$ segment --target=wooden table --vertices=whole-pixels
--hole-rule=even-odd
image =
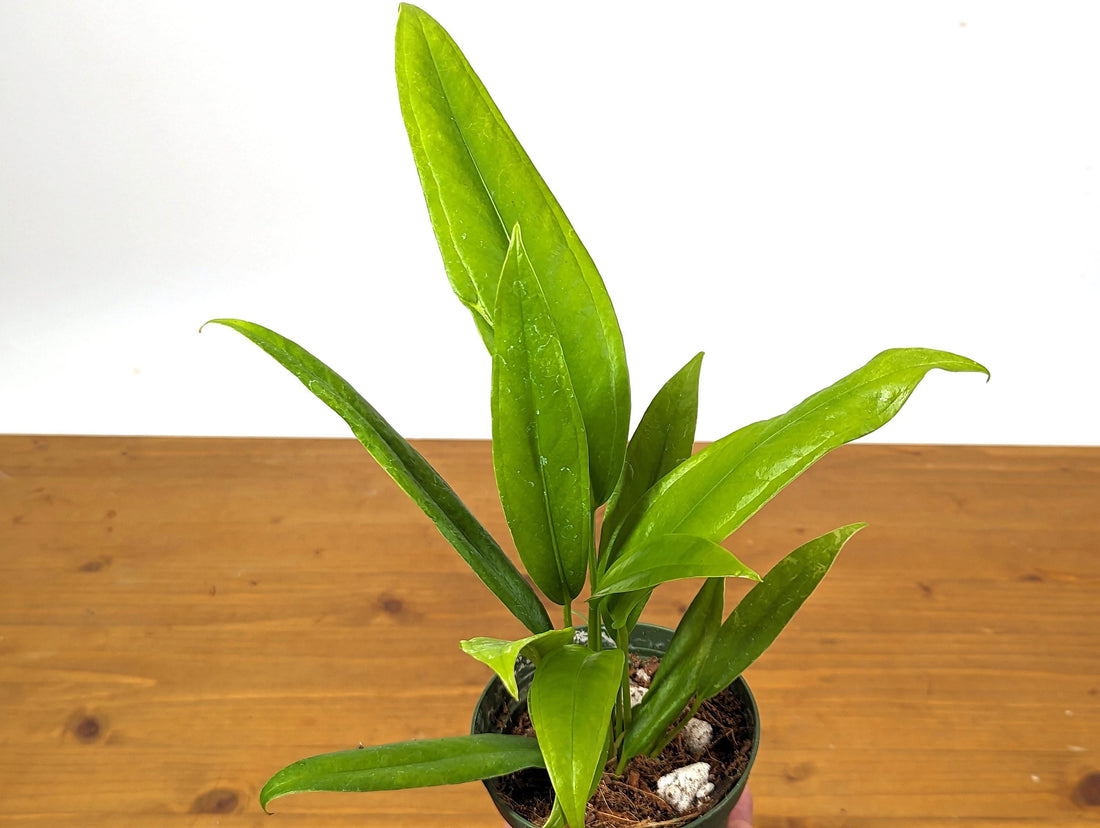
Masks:
[[[298,757],[359,744],[463,733],[488,671],[458,650],[460,637],[522,633],[419,512],[352,441],[47,437],[0,437],[0,826],[499,826],[479,785],[371,795],[308,795],[279,800],[275,818],[262,815],[257,790],[270,773]],[[764,740],[752,780],[759,827],[1100,825],[1100,449],[855,446],[831,454],[735,535],[729,546],[761,572],[802,540],[857,519],[872,523],[842,554],[833,572],[778,642],[747,674],[762,709]],[[506,538],[485,442],[431,441],[417,444],[495,534]],[[694,586],[681,584],[658,590],[646,619],[671,625]]]

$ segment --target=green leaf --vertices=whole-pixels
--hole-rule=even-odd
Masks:
[[[552,625],[546,611],[533,590],[492,537],[477,520],[433,467],[345,380],[299,345],[260,325],[236,319],[215,319],[210,321],[236,330],[264,350],[292,373],[311,391],[345,420],[355,436],[380,465],[426,514],[482,581],[529,630],[538,633],[551,629]]]
[[[977,362],[946,352],[923,349],[898,349],[882,352],[863,367],[807,399],[783,415],[745,427],[725,437],[683,462],[651,488],[621,525],[611,543],[617,550],[637,546],[654,537],[669,534],[689,534],[720,542],[815,461],[833,449],[876,430],[894,416],[928,371],[936,367],[950,372],[989,372]]]
[[[553,321],[517,225],[501,276],[497,299],[495,348],[492,372],[492,437],[494,468],[501,500],[517,550],[534,583],[551,601],[565,605],[578,595],[585,582],[591,543],[591,514],[587,451],[584,426]]]
[[[614,594],[605,599],[604,610],[605,617],[611,621],[611,626],[615,629],[622,629],[633,630],[652,594],[652,588]]]
[[[388,744],[315,756],[290,764],[270,778],[261,791],[260,801],[264,811],[272,800],[289,794],[305,792],[360,792],[405,789],[462,783],[505,775],[522,769],[545,767],[537,740],[529,737],[498,734],[478,734],[447,738],[420,740]]]
[[[550,815],[541,828],[566,828],[564,814],[561,808],[561,801],[555,798]]]
[[[529,254],[543,284],[585,423],[595,506],[607,499],[620,476],[629,426],[630,400],[625,351],[619,326],[602,278],[569,221],[457,45],[438,23],[417,7],[401,5],[396,38],[398,95],[413,154],[448,278],[460,300],[470,309],[487,348],[493,353],[497,280],[509,246],[511,228],[519,222],[527,233]]]
[[[624,517],[651,486],[691,455],[697,418],[700,368],[703,356],[701,351],[673,376],[658,392],[643,415],[628,445],[622,478],[606,509],[601,532],[601,552]],[[603,568],[610,562],[605,558],[600,560]]]
[[[712,577],[705,582],[681,619],[666,650],[661,659],[661,664],[651,683],[649,693],[659,693],[665,685],[671,685],[687,676],[697,676],[705,662],[713,641],[721,625],[723,616],[725,579]]]
[[[585,647],[571,644],[556,650],[546,657],[535,671],[528,699],[529,710],[551,781],[569,826],[583,828],[585,805],[598,784],[607,747],[611,713],[617,697],[625,663],[625,654],[618,648],[594,652]]]
[[[527,657],[537,665],[541,658],[558,648],[573,641],[574,632],[572,628],[558,629],[517,640],[510,641],[487,637],[479,637],[459,642],[462,650],[469,655],[487,665],[499,676],[513,697],[518,699],[519,693],[515,672],[515,662],[520,655]]]
[[[632,629],[638,620],[655,587],[671,580],[699,577],[741,577],[759,581],[759,576],[734,557],[729,551],[712,541],[687,535],[668,535],[659,537],[628,551],[616,561],[605,575],[599,577],[596,597],[608,595],[604,610],[616,629]]]
[[[765,576],[741,601],[722,626],[713,643],[699,678],[697,696],[702,699],[710,698],[726,687],[767,649],[824,577],[844,544],[867,524],[857,523],[834,530],[799,547],[774,566]]]
[[[687,535],[665,535],[629,550],[620,557],[600,580],[593,597],[598,597],[635,590],[649,589],[673,580],[701,577],[741,577],[759,581],[760,577],[754,571],[743,564],[726,549],[713,541]]]
[[[651,752],[673,724],[681,717],[686,706],[694,696],[700,673],[722,622],[725,579],[715,578],[707,581],[699,591],[678,625],[648,691],[636,709],[619,755],[619,772],[635,756]]]

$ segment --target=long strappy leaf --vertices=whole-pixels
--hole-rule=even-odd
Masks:
[[[345,420],[355,436],[379,464],[427,515],[483,582],[532,633],[540,633],[553,628],[549,617],[534,591],[495,541],[433,467],[342,377],[299,345],[263,326],[237,319],[215,319],[209,321],[236,330],[264,350],[292,373],[311,391]]]

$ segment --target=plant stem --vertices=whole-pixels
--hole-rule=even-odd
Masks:
[[[617,758],[619,748],[631,723],[632,713],[630,694],[628,635],[627,630],[614,630],[616,647],[624,652],[624,663],[618,696],[614,710],[612,733],[612,757]]]
[[[599,652],[602,648],[602,621],[599,602],[590,599],[589,604],[590,610],[588,624],[588,636],[589,648],[594,652]]]
[[[565,628],[572,627],[573,624],[572,615],[571,603],[566,603],[563,607],[563,624]]]
[[[595,512],[593,512],[590,519],[587,541],[588,547],[588,575],[590,587],[592,591],[596,591],[597,587],[598,562],[597,559],[597,549],[595,537]]]
[[[700,709],[703,699],[697,697],[688,713],[682,717],[676,726],[658,745],[650,754],[651,757],[657,757],[667,746],[682,730],[688,721],[692,719]]]
[[[617,645],[624,653],[624,661],[620,695],[623,708],[623,733],[629,728],[632,721],[632,709],[630,695],[630,670],[629,647],[629,631],[624,627],[616,631]]]

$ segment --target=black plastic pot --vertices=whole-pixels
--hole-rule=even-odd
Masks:
[[[685,824],[682,828],[724,828],[730,813],[742,794],[758,750],[760,738],[760,726],[758,710],[751,692],[742,677],[738,677],[731,686],[751,712],[754,723],[753,744],[745,771],[735,785],[709,810],[694,820]],[[472,724],[472,733],[492,732],[494,715],[506,704],[510,715],[526,704],[526,695],[534,669],[527,664],[517,667],[517,678],[520,691],[520,700],[513,699],[499,678],[494,678],[482,694],[475,711]],[[663,627],[639,623],[630,637],[630,651],[643,656],[663,655],[672,636],[672,631]],[[509,807],[502,799],[495,779],[488,779],[484,783],[497,809],[508,824],[514,828],[539,828]]]

